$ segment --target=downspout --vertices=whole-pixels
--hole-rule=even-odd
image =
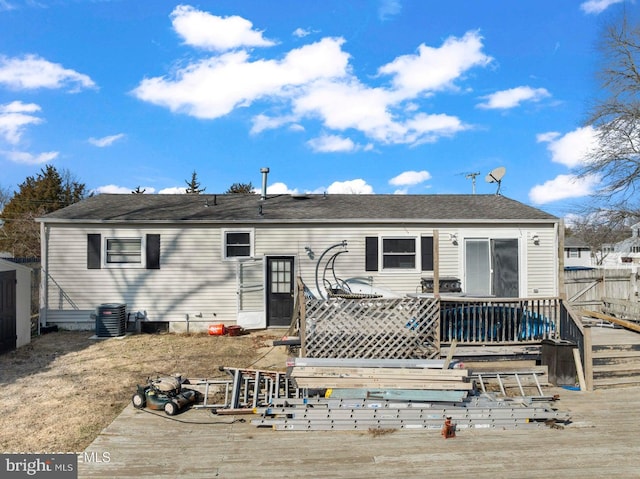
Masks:
[[[40,225],[41,249],[41,259],[40,282],[40,314],[38,328],[38,336],[40,333],[40,326],[46,326],[47,322],[48,300],[48,245],[49,229],[44,221]]]

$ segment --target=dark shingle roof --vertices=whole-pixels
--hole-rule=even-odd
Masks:
[[[241,194],[219,195],[202,194],[198,195],[134,195],[100,194],[47,215],[39,220],[47,222],[232,222],[312,222],[333,221],[348,222],[395,221],[533,221],[556,221],[556,217],[540,210],[499,195],[284,195],[274,195],[261,202],[260,195],[245,195]]]

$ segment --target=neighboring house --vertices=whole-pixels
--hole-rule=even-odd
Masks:
[[[640,222],[631,226],[631,237],[616,243],[606,244],[602,246],[604,259],[602,263],[602,267],[607,268],[637,268],[640,263]]]
[[[14,349],[30,343],[31,337],[31,269],[4,259],[0,259],[0,353]]]
[[[564,265],[566,269],[587,268],[593,267],[591,249],[584,241],[572,236],[566,236],[564,242]]]
[[[375,291],[383,290],[402,295],[421,292],[422,279],[435,276],[459,278],[462,293],[471,296],[521,297],[554,297],[559,295],[562,221],[556,217],[500,195],[274,195],[97,195],[38,219],[41,224],[43,273],[41,314],[42,322],[70,328],[92,328],[91,314],[102,303],[126,304],[127,314],[137,313],[147,320],[169,322],[171,331],[184,331],[188,323],[192,330],[205,329],[211,323],[239,324],[247,329],[290,325],[298,275],[311,290],[308,294],[322,294],[324,278],[353,279]],[[335,263],[328,271],[325,262],[332,257]]]

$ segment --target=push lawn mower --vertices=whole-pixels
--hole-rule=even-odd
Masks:
[[[132,403],[135,408],[140,409],[147,407],[153,410],[164,410],[167,415],[172,416],[176,414],[181,410],[194,403],[199,399],[199,392],[189,389],[183,389],[181,384],[184,384],[179,376],[166,376],[153,379],[149,378],[146,385],[137,385],[137,391],[132,398]]]

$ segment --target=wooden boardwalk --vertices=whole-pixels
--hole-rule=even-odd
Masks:
[[[640,388],[633,388],[584,392],[550,388],[546,392],[561,395],[556,407],[571,414],[573,423],[563,429],[475,430],[460,430],[455,438],[444,439],[438,431],[400,431],[379,435],[361,431],[307,432],[288,432],[257,428],[249,423],[252,416],[214,416],[204,409],[190,410],[173,418],[160,413],[156,415],[127,406],[119,417],[97,437],[85,452],[86,457],[103,458],[106,452],[110,461],[79,462],[79,478],[138,478],[142,477],[201,478],[374,478],[492,478],[640,478]],[[235,418],[247,421],[231,423]]]

